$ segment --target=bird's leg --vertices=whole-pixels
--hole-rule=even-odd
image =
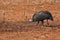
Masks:
[[[49,25],[48,20],[47,18],[47,25]]]
[[[39,23],[39,20],[36,25],[37,27]]]
[[[42,19],[41,23],[42,21],[42,28],[44,25],[44,21]]]

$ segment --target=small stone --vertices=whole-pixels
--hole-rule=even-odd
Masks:
[[[46,36],[42,35],[41,38],[46,38]]]

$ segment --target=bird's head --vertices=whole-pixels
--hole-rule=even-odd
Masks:
[[[31,19],[28,20],[30,23],[34,21]]]

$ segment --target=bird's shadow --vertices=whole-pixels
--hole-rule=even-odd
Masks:
[[[52,25],[53,24],[49,25],[45,25],[43,26],[50,27],[59,27],[60,29],[60,24]]]

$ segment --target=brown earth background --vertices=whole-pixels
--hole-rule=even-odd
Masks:
[[[60,0],[0,0],[0,40],[60,40]],[[36,28],[35,23],[30,23],[26,22],[30,19],[31,19],[32,15],[36,12],[41,10],[46,10],[50,11],[53,16],[54,20],[53,22],[49,21],[50,25],[51,26],[45,27],[45,25],[43,29],[40,29],[41,26],[37,27]],[[50,27],[55,27],[53,29]]]
[[[60,14],[60,0],[0,0],[0,21],[4,21],[2,20],[7,21],[11,22],[10,21],[14,22],[21,21],[25,21],[31,18],[33,14],[37,11],[43,10],[47,10],[51,12],[54,17],[55,20],[59,20]],[[26,20],[26,18],[27,18],[27,19]],[[56,19],[57,18],[59,19]]]

